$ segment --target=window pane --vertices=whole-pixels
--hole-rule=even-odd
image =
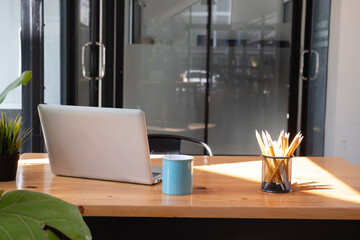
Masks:
[[[204,77],[206,62],[206,38],[207,6],[205,1],[171,1],[135,1],[134,10],[134,35],[131,44],[125,44],[124,87],[124,107],[131,108],[139,108],[145,111],[149,133],[161,133],[183,135],[203,140],[204,136],[205,85],[206,81]]]
[[[44,34],[44,83],[45,87],[44,94],[44,102],[51,104],[60,104],[60,5],[59,0],[44,0],[44,19],[45,23]]]
[[[0,63],[2,74],[0,81],[0,93],[13,81],[21,74],[21,58],[20,37],[21,21],[20,0],[2,0],[0,3],[0,7],[2,11],[0,15],[0,43],[3,47],[1,52]],[[21,87],[18,87],[8,94],[4,102],[0,106],[1,111],[5,111],[9,118],[20,113],[22,106]]]
[[[308,116],[306,120],[307,126],[306,136],[307,136],[305,143],[307,155],[316,156],[323,156],[324,152],[324,135],[325,121],[327,74],[328,50],[329,40],[330,0],[320,0],[314,2],[314,14],[312,38],[312,53],[310,63],[310,76],[311,80],[308,83],[308,89],[309,93],[308,100]],[[316,72],[316,65],[319,64],[319,68]],[[316,54],[318,54],[318,59],[316,59]]]
[[[215,154],[259,154],[259,149],[255,136],[255,129],[262,130],[266,129],[274,136],[279,134],[282,129],[287,129],[287,114],[288,110],[291,31],[291,19],[288,15],[290,11],[284,11],[285,7],[291,7],[291,1],[275,0],[222,0],[213,5],[212,26],[212,36],[213,42],[211,68],[212,76],[210,94],[209,143]]]

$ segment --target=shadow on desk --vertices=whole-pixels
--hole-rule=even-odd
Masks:
[[[177,218],[142,218],[112,217],[108,218],[102,217],[85,217],[85,220],[91,230],[94,240],[100,239],[105,239],[109,240],[114,239],[167,239],[171,240],[198,239],[264,239],[269,240],[274,239],[278,240],[317,239],[354,239],[354,236],[360,236],[360,221],[326,220],[293,220],[251,219],[199,219]]]

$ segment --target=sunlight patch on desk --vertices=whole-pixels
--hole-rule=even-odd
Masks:
[[[312,161],[308,158],[304,157],[300,157],[293,160],[293,178],[292,183],[296,183],[299,187],[298,188],[299,191],[335,199],[345,201],[356,203],[360,203],[360,193],[344,182],[329,172]]]
[[[340,179],[335,176],[306,157],[297,157],[293,159],[292,186],[293,192],[303,192],[333,199],[355,203],[360,203],[360,193]],[[260,187],[261,169],[261,161],[251,161],[249,162],[227,163],[223,164],[194,166],[194,169],[227,176],[242,179],[259,183]]]
[[[162,154],[150,154],[150,159],[163,159],[161,158],[167,155]]]
[[[25,165],[29,165],[40,164],[49,163],[49,159],[47,158],[39,159],[41,158],[36,158],[32,159],[29,159],[19,160],[19,164]]]
[[[247,162],[229,163],[204,166],[194,166],[194,169],[196,169],[212,173],[220,174],[228,176],[233,177],[239,178],[260,183],[261,179],[261,161],[251,161]],[[255,172],[259,172],[258,173],[257,175],[252,174]]]

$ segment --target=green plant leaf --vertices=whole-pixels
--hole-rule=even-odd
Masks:
[[[22,129],[23,121],[22,117],[18,115],[13,119],[9,120],[3,111],[0,118],[0,154],[5,154],[10,155],[15,154],[19,152],[22,145],[28,140],[31,135],[32,129]]]
[[[32,72],[30,71],[24,71],[21,75],[20,77],[19,77],[7,86],[4,91],[0,94],[0,104],[2,103],[9,92],[15,88],[16,88],[22,84],[25,85],[28,83],[32,76]]]
[[[8,192],[1,197],[0,202],[0,239],[4,240],[21,239],[36,240],[57,239],[54,229],[61,233],[70,239],[86,240],[91,239],[91,234],[89,229],[83,219],[78,208],[71,204],[59,199],[43,193],[21,190],[17,190]]]

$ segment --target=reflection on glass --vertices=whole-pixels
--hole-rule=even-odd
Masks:
[[[91,95],[92,87],[91,80],[87,79],[83,76],[83,68],[85,71],[85,75],[89,77],[91,75],[90,71],[91,67],[90,62],[90,51],[89,42],[91,42],[91,7],[91,3],[95,1],[85,0],[77,0],[78,16],[76,20],[76,26],[78,30],[78,34],[76,44],[77,53],[76,66],[77,76],[75,86],[75,104],[82,106],[90,106],[94,104],[91,99]],[[82,55],[84,52],[84,66],[82,66]]]
[[[0,44],[2,46],[0,61],[1,70],[0,91],[1,92],[13,81],[21,74],[21,58],[20,39],[21,19],[20,0],[2,0],[0,3],[0,7],[2,11],[0,15]],[[9,93],[4,102],[0,106],[1,111],[6,113],[9,118],[14,117],[21,112],[22,105],[21,88],[20,86]]]
[[[206,40],[207,6],[205,1],[157,1],[143,0],[141,1],[134,1],[133,32],[131,43],[125,45],[124,100],[124,107],[131,108],[139,108],[145,111],[149,133],[162,133],[183,135],[203,139],[204,129],[204,121],[206,69],[206,45],[202,43]]]
[[[291,11],[292,5],[291,1],[269,0],[254,0],[250,1],[240,0],[233,1],[229,0],[218,1],[213,5],[212,26],[212,47],[211,72],[216,75],[216,84],[210,83],[210,111],[209,122],[215,127],[209,128],[209,144],[216,154],[258,154],[254,132],[255,129],[266,129],[271,133],[276,134],[287,127],[288,98],[289,94],[289,71],[291,36]]]
[[[211,43],[210,59],[207,59],[207,28],[209,7],[206,1],[182,1],[138,0],[133,2],[132,27],[130,31],[130,43],[125,44],[124,89],[124,107],[144,109],[146,115],[149,133],[179,134],[204,140],[206,77],[208,73],[210,86],[208,137],[208,142],[215,154],[259,154],[254,135],[254,129],[266,129],[272,134],[277,134],[283,129],[287,129],[287,121],[289,86],[289,70],[291,38],[292,1],[274,0],[232,0],[212,1]],[[210,60],[210,72],[206,73],[206,61]]]

